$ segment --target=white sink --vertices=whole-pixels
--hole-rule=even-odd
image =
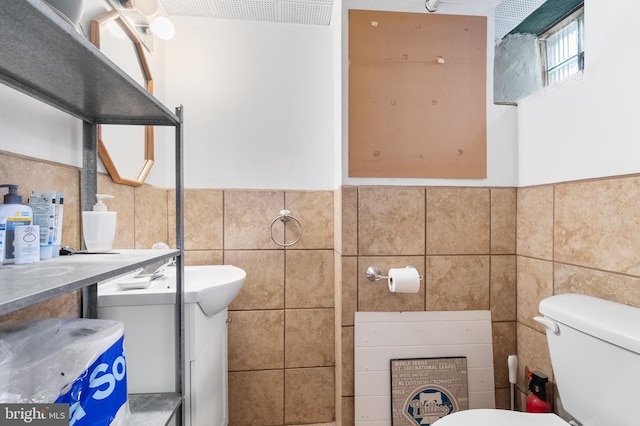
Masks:
[[[202,309],[206,314],[211,316],[227,307],[234,300],[244,284],[246,277],[246,272],[240,268],[230,265],[204,265],[202,266],[189,266],[185,267],[185,274],[184,281],[185,285],[184,300],[185,303],[198,303]],[[175,276],[175,268],[172,268],[174,274]]]
[[[212,316],[226,308],[236,297],[243,285],[246,278],[246,272],[240,268],[230,265],[202,265],[198,266],[185,266],[184,289],[184,303],[197,303],[206,315]],[[131,283],[137,272],[119,277],[115,279],[101,283],[98,287],[98,307],[114,306],[159,305],[175,303],[176,267],[167,267],[163,276],[151,281],[147,288],[132,288],[126,284]]]

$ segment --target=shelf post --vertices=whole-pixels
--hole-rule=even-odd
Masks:
[[[83,140],[82,149],[83,167],[81,171],[81,211],[90,211],[95,201],[95,195],[97,192],[97,124],[85,121],[83,121]]]
[[[80,205],[81,209],[80,216],[82,218],[81,211],[90,211],[95,201],[95,195],[97,192],[97,145],[98,136],[97,129],[97,124],[83,120],[83,140],[82,147],[83,167],[81,171],[81,190],[80,195],[81,201]],[[82,289],[82,314],[83,318],[97,318],[97,283],[92,285],[87,286]]]
[[[184,287],[183,283],[184,279],[184,193],[183,164],[183,106],[176,107],[176,114],[179,118],[179,122],[175,127],[175,198],[176,220],[176,247],[180,253],[176,259],[176,293],[175,320],[177,325],[176,330],[176,346],[177,350],[176,357],[176,392],[180,394],[183,398],[183,404],[180,405],[176,414],[177,420],[177,425],[181,426],[185,424],[184,398],[185,392],[184,379],[185,371],[185,340],[184,317]]]

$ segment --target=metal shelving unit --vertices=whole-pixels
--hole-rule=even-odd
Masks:
[[[80,254],[69,256],[62,256],[49,260],[27,265],[4,265],[0,270],[2,281],[0,296],[0,315],[6,314],[63,294],[72,291],[103,281],[142,267],[147,264],[171,258],[179,255],[179,250],[114,250],[108,253],[100,254]]]
[[[58,258],[27,266],[16,265],[0,268],[0,314],[11,312],[74,290],[83,289],[83,316],[90,318],[97,317],[97,282],[128,272],[162,259],[177,258],[176,337],[179,349],[176,355],[176,392],[171,394],[131,395],[132,425],[165,425],[175,412],[179,425],[183,424],[182,404],[184,365],[183,277],[184,273],[183,244],[184,238],[182,150],[183,139],[181,106],[172,112],[131,78],[41,0],[0,1],[0,82],[73,116],[83,121],[83,166],[81,178],[81,210],[91,210],[97,187],[97,124],[175,126],[176,190],[176,250],[120,250],[111,254],[79,255]]]

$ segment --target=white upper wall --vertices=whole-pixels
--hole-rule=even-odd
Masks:
[[[177,37],[167,44],[167,96],[169,104],[182,103],[185,109],[185,186],[198,188],[333,189],[342,184],[515,186],[517,177],[516,108],[493,105],[493,9],[487,1],[475,6],[442,3],[439,13],[479,15],[488,16],[487,52],[487,124],[488,178],[470,180],[454,179],[349,179],[347,170],[348,134],[348,25],[348,8],[359,8],[426,13],[423,4],[392,1],[345,0],[337,3],[331,27],[323,27],[244,21],[218,20],[195,18],[175,18]]]
[[[491,8],[443,2],[438,13],[474,14],[488,16],[487,111],[488,179],[472,180],[404,179],[355,179],[347,177],[347,109],[348,105],[347,12],[350,7],[423,13],[423,2],[343,0],[332,27],[216,20],[176,19],[177,36],[162,49],[160,42],[151,58],[157,96],[171,108],[182,103],[185,108],[185,171],[187,187],[283,189],[332,189],[341,184],[523,186],[640,172],[640,131],[635,106],[640,85],[633,72],[639,66],[634,43],[637,38],[634,19],[640,15],[640,2],[622,2],[613,7],[591,0],[585,0],[585,77],[522,100],[517,108],[492,105],[493,69],[493,13]],[[0,150],[77,166],[82,164],[81,122],[0,84]],[[147,181],[158,186],[172,187],[173,137],[171,129],[157,129],[155,164]],[[11,183],[20,184],[18,175]],[[85,29],[91,16],[86,15]]]
[[[532,96],[520,102],[518,108],[519,186],[525,186],[598,177],[640,173],[640,121],[638,117],[638,97],[640,93],[640,81],[636,76],[640,63],[636,53],[638,36],[636,20],[640,13],[640,2],[628,1],[611,3],[585,0],[585,68],[583,78]]]
[[[176,37],[167,44],[167,96],[170,103],[184,104],[185,122],[184,129],[185,143],[184,170],[186,187],[193,188],[324,189],[334,189],[337,185],[335,181],[334,132],[334,76],[332,34],[330,27],[276,23],[188,18],[175,18]]]
[[[0,84],[0,150],[71,165],[82,167],[82,125],[81,121],[27,96],[7,86]],[[16,176],[11,182],[0,182],[20,185],[20,177]]]
[[[333,79],[334,83],[333,92],[333,135],[334,157],[334,182],[339,186],[342,182],[342,135],[343,131],[342,100],[342,84],[340,84],[342,80],[342,63],[341,56],[334,52],[341,52],[342,48],[342,0],[334,0],[333,12],[331,22],[332,46],[334,59],[333,62]]]

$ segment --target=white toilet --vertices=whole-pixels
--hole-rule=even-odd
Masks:
[[[585,426],[635,426],[640,424],[640,405],[638,401],[638,388],[640,381],[640,309],[588,296],[575,294],[566,294],[547,298],[540,303],[539,310],[545,316],[534,318],[545,326],[554,375],[564,410],[580,423],[568,422],[553,414],[536,414],[502,410],[480,409],[456,412],[433,423],[438,426],[563,426],[578,424]]]

